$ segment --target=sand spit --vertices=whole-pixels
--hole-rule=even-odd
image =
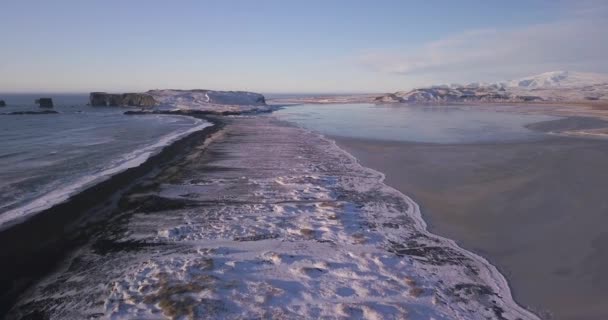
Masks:
[[[486,260],[456,246],[454,242],[428,233],[416,203],[383,183],[384,175],[359,165],[354,158],[323,137],[278,121],[271,116],[243,116],[230,118],[224,129],[183,157],[181,162],[167,168],[122,197],[109,225],[98,232],[89,243],[73,254],[58,271],[47,277],[21,298],[12,311],[11,316],[42,315],[61,319],[106,317],[116,319],[149,318],[221,318],[228,319],[277,318],[456,319],[537,319],[534,315],[514,303],[505,279]]]

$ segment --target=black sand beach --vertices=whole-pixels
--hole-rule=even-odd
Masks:
[[[516,300],[546,318],[563,319],[608,319],[608,279],[605,274],[608,269],[608,196],[608,141],[576,138],[550,137],[542,141],[490,144],[430,144],[395,142],[332,137],[343,148],[358,158],[361,163],[386,174],[386,183],[412,197],[419,204],[431,231],[455,240],[464,247],[483,255],[498,267],[510,282]],[[549,123],[538,127],[545,129],[556,129],[561,123]],[[572,127],[571,120],[566,125]]]
[[[428,233],[420,222],[416,204],[382,183],[380,175],[357,164],[354,159],[320,136],[268,116],[223,118],[223,123],[190,136],[166,149],[142,167],[135,168],[75,197],[69,202],[1,234],[3,242],[17,244],[2,251],[3,265],[3,312],[10,308],[8,319],[161,318],[273,318],[280,319],[305,318],[430,318],[537,319],[533,315],[514,303],[503,277],[483,259],[457,247],[450,241]]]
[[[0,230],[0,241],[3,245],[0,251],[0,284],[0,317],[10,309],[18,296],[22,294],[34,283],[46,274],[52,271],[74,250],[83,245],[102,232],[116,228],[124,217],[120,214],[119,202],[123,194],[141,186],[143,179],[153,179],[160,171],[165,170],[190,152],[209,136],[221,129],[224,123],[218,118],[207,117],[203,118],[215,124],[200,131],[193,133],[166,147],[159,153],[149,158],[145,163],[113,176],[107,180],[77,194],[65,202],[43,211],[22,223]],[[112,243],[107,243],[107,250],[112,250]]]

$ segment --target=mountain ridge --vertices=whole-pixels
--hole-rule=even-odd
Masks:
[[[601,100],[608,101],[608,75],[596,73],[589,73],[565,71],[552,71],[518,79],[494,83],[472,83],[465,85],[452,84],[448,85],[438,85],[413,89],[408,91],[399,91],[376,97],[373,102],[380,103],[450,103],[473,102],[537,102],[550,101],[554,102],[569,101],[592,101]]]
[[[608,83],[608,75],[604,74],[566,71],[553,71],[508,81],[504,84],[509,87],[532,88],[561,87],[578,87]]]

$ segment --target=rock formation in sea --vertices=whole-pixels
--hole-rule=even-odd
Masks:
[[[6,106],[6,104],[4,100],[0,100],[0,107],[2,107]]]
[[[6,113],[0,113],[0,115],[31,115],[50,114],[58,114],[59,112],[52,110],[45,110],[41,111],[17,111]]]
[[[114,94],[102,92],[92,92],[89,97],[90,105],[93,106],[127,106],[148,107],[155,106],[157,103],[155,99],[149,94],[145,93],[132,93]]]
[[[53,102],[51,98],[40,98],[35,100],[35,103],[39,105],[39,107],[44,108],[52,108],[54,107]]]

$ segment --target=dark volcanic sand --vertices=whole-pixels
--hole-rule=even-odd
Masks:
[[[154,179],[160,172],[170,171],[174,164],[200,146],[201,142],[224,126],[223,122],[217,118],[203,117],[215,125],[193,133],[166,147],[162,151],[146,160],[143,164],[126,170],[73,196],[69,200],[41,212],[24,222],[0,231],[0,314],[1,319],[12,306],[15,300],[33,284],[45,275],[54,270],[74,250],[102,234],[115,232],[124,220],[124,214],[119,208],[120,199],[125,193],[141,187],[146,180]],[[104,249],[112,248],[116,249],[117,245],[106,245]],[[38,319],[34,313],[33,318]]]
[[[543,141],[493,144],[430,144],[376,141],[337,137],[332,137],[343,148],[358,158],[361,163],[386,174],[386,182],[411,197],[418,202],[432,232],[454,239],[464,247],[484,255],[502,271],[510,282],[516,299],[545,318],[566,319],[608,319],[608,171],[608,141],[550,137]]]

